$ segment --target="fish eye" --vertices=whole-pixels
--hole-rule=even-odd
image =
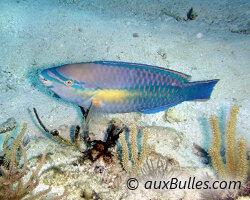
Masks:
[[[68,80],[64,82],[67,86],[72,86],[73,85],[73,81],[69,80]]]

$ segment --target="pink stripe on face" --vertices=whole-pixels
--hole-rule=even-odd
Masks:
[[[62,80],[50,71],[48,71],[47,74],[51,77],[61,82],[62,83],[64,83],[64,81]]]

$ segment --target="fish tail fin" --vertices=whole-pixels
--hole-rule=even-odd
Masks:
[[[220,79],[216,79],[212,80],[202,81],[192,82],[186,83],[185,88],[186,86],[185,90],[184,90],[187,95],[187,101],[205,101],[209,99],[210,99],[211,94],[213,90],[213,88],[219,80]]]

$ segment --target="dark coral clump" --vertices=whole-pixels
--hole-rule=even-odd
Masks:
[[[193,7],[190,7],[192,8],[188,11],[187,16],[188,21],[189,20],[193,20],[198,16],[196,12],[195,14]]]
[[[121,128],[116,125],[114,120],[111,120],[111,121],[107,130],[107,138],[105,141],[99,140],[92,140],[91,142],[90,138],[87,138],[87,149],[84,153],[83,159],[87,158],[93,162],[100,158],[101,157],[103,158],[104,162],[109,163],[112,161],[112,153],[110,152],[110,148],[114,147],[119,137],[119,134],[123,132],[124,128],[124,127]]]

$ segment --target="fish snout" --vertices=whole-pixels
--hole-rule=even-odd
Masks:
[[[47,86],[48,87],[52,85],[52,84],[49,80],[45,79],[41,74],[40,77],[39,76],[41,83],[42,81],[43,85]]]

